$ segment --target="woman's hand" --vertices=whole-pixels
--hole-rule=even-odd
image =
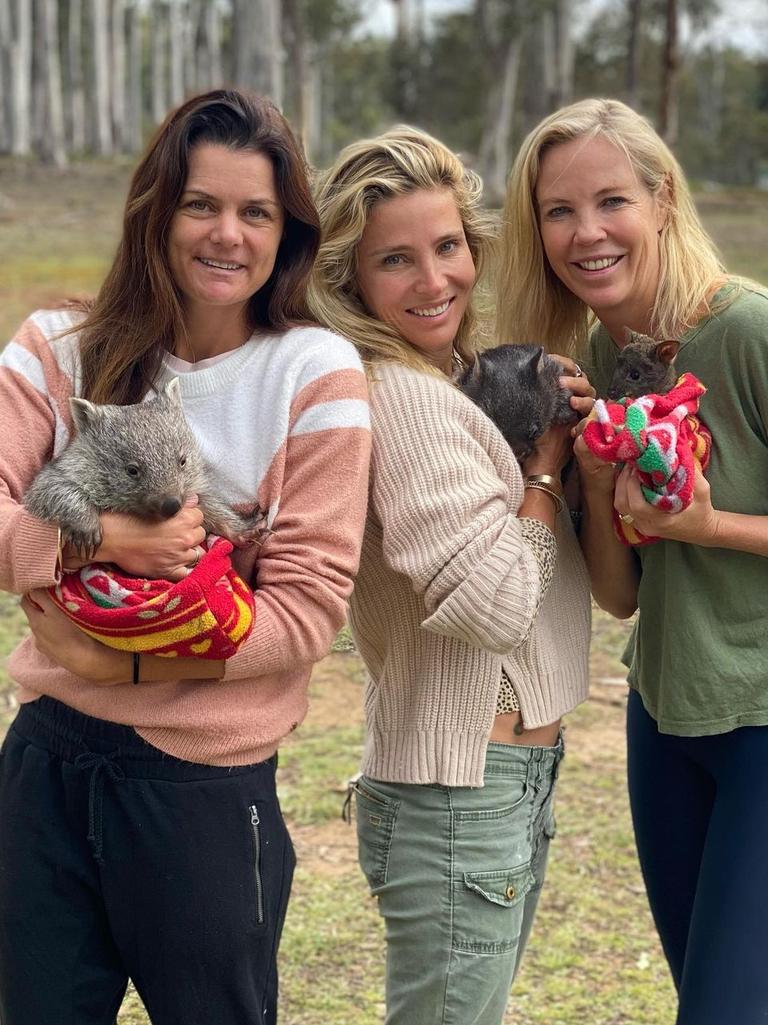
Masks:
[[[535,443],[534,452],[524,461],[523,472],[525,476],[544,474],[559,478],[562,471],[572,454],[573,442],[570,425],[552,425]]]
[[[695,476],[693,500],[687,508],[677,513],[669,513],[655,507],[645,500],[636,472],[626,465],[617,477],[614,500],[614,507],[620,516],[631,516],[634,527],[647,535],[707,546],[716,546],[718,530],[718,514],[711,504],[709,483],[697,467]]]
[[[110,512],[102,513],[100,517],[103,535],[102,542],[92,561],[112,562],[126,572],[141,577],[158,578],[176,581],[184,578],[199,560],[201,553],[200,546],[205,537],[202,512],[197,504],[197,496],[192,496],[174,517],[156,522],[147,522],[126,514]],[[71,570],[81,567],[84,563],[65,547],[64,567]]]
[[[579,469],[579,478],[582,489],[596,495],[613,495],[616,476],[614,464],[601,459],[590,450],[583,438],[583,433],[588,421],[585,417],[571,430],[575,438],[573,450]]]
[[[570,403],[571,407],[583,418],[587,417],[593,408],[596,396],[596,391],[591,385],[587,376],[576,362],[568,357],[557,355],[552,356],[563,365],[565,373],[559,379],[562,387],[566,388],[572,392]]]
[[[132,677],[132,658],[130,654],[109,648],[90,637],[76,626],[54,603],[45,590],[39,589],[30,592],[21,599],[21,604],[38,649],[52,661],[70,672],[100,685],[109,686],[129,682]]]

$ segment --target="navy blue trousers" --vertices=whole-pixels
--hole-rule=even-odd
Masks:
[[[5,1025],[112,1025],[131,977],[155,1025],[272,1025],[276,1020],[277,982],[276,957],[294,866],[293,851],[275,794],[275,760],[237,768],[211,767],[178,760],[145,743],[133,729],[87,717],[50,698],[42,698],[21,708],[0,753],[0,1021]]]
[[[768,1021],[768,727],[742,727],[726,733],[708,737],[681,737],[661,734],[636,692],[630,691],[627,720],[629,789],[638,852],[651,908],[679,996],[678,1025],[766,1025]]]

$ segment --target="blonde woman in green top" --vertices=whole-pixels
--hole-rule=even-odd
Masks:
[[[659,339],[680,339],[676,369],[695,373],[708,388],[699,408],[714,438],[707,478],[698,474],[692,505],[672,515],[646,504],[634,473],[596,461],[580,438],[576,441],[583,505],[581,539],[597,603],[621,618],[640,612],[627,656],[631,689],[628,710],[629,786],[637,843],[651,906],[679,996],[678,1025],[745,1025],[768,1019],[768,982],[763,953],[768,942],[768,890],[761,885],[768,856],[768,672],[765,614],[768,573],[768,293],[757,285],[729,278],[700,222],[679,164],[646,120],[618,101],[586,100],[560,110],[543,121],[524,141],[509,179],[499,293],[500,319],[514,337],[537,333],[551,347],[589,361],[598,394],[604,394],[628,327]],[[636,550],[617,542],[612,529],[613,509],[640,530],[664,539]]]

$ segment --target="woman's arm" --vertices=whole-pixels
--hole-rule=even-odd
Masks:
[[[644,499],[637,474],[626,466],[617,479],[614,505],[618,513],[632,515],[637,528],[647,534],[707,547],[730,549],[768,557],[768,516],[743,514],[713,509],[709,484],[697,467],[692,503],[680,513],[668,513],[653,506]]]
[[[110,648],[92,638],[81,630],[53,603],[46,590],[37,589],[22,597],[21,604],[38,649],[52,661],[75,675],[101,686],[110,686],[133,682],[134,654]],[[221,679],[224,672],[224,661],[189,658],[166,658],[141,654],[139,664],[141,685],[145,686],[170,680],[187,679]]]
[[[630,547],[621,543],[615,535],[613,523],[615,472],[613,466],[598,459],[590,452],[580,433],[584,425],[583,421],[577,427],[578,436],[574,444],[574,452],[578,461],[582,512],[579,538],[590,578],[592,594],[598,605],[613,616],[622,619],[628,618],[636,611],[640,572],[638,558]]]

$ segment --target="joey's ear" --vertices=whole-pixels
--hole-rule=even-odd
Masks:
[[[100,423],[103,417],[103,412],[99,407],[84,399],[76,397],[70,397],[69,401],[70,409],[75,426],[79,433],[84,433],[95,426]]]
[[[172,404],[181,407],[182,404],[181,399],[179,382],[179,378],[173,378],[164,388],[161,394],[167,398]]]
[[[658,343],[655,347],[654,352],[655,358],[660,362],[667,365],[671,365],[674,361],[680,347],[680,343],[675,340],[667,340]]]

